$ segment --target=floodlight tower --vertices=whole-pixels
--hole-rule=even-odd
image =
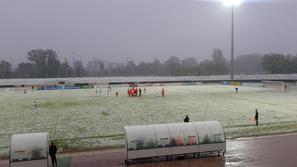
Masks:
[[[230,68],[231,66],[230,71],[230,76],[231,82],[234,78],[234,6],[237,6],[241,4],[242,2],[242,0],[222,0],[223,4],[226,6],[231,6],[231,57]]]

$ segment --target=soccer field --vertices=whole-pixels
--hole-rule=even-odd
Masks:
[[[8,147],[11,135],[15,133],[46,132],[50,132],[50,139],[57,141],[60,151],[67,150],[83,150],[119,146],[123,145],[123,127],[129,125],[168,123],[183,122],[185,115],[189,115],[191,121],[218,120],[223,124],[227,137],[236,137],[249,136],[297,131],[297,91],[284,92],[255,87],[239,87],[239,93],[235,93],[234,86],[214,85],[196,85],[192,86],[164,86],[165,90],[165,97],[154,97],[156,90],[160,96],[161,87],[146,87],[146,92],[142,91],[143,96],[139,97],[127,97],[127,87],[113,87],[111,92],[107,96],[107,89],[103,87],[101,93],[96,93],[95,89],[35,91],[28,90],[25,95],[23,91],[11,90],[0,90],[0,156],[8,156]],[[253,120],[256,107],[259,112],[259,125],[257,128]],[[37,103],[37,109],[33,109],[32,104],[35,99]],[[119,97],[115,96],[115,92],[119,92]]]

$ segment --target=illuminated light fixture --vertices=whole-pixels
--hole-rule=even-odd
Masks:
[[[244,0],[222,0],[222,1],[225,6],[236,6],[240,5],[243,1]]]

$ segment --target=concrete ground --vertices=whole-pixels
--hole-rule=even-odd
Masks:
[[[134,163],[128,166],[135,167],[187,167],[191,166],[200,167],[219,167],[230,166],[251,167],[249,166],[258,167],[295,167],[297,163],[297,134],[290,134],[286,135],[279,135],[250,138],[244,138],[233,140],[227,140],[227,152],[224,157],[219,157],[215,155],[202,157],[194,159],[189,157],[188,158],[169,161],[165,161],[151,162],[152,161]],[[103,151],[83,152],[58,155],[58,159],[59,167],[105,167],[124,167],[124,149],[112,149]],[[3,159],[0,163],[0,167],[8,167],[8,161]]]

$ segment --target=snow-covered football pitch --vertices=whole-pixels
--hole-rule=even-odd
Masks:
[[[33,91],[28,89],[26,93],[23,93],[23,89],[17,90],[0,89],[0,156],[8,156],[8,148],[11,135],[17,133],[44,132],[50,132],[50,140],[55,140],[61,151],[66,150],[76,150],[97,149],[101,148],[123,146],[123,127],[129,125],[150,124],[183,122],[185,115],[189,115],[191,121],[218,120],[223,124],[226,134],[228,138],[269,134],[291,132],[297,131],[297,91],[291,90],[287,92],[256,87],[239,87],[239,93],[235,93],[235,86],[213,85],[203,85],[183,86],[164,86],[165,92],[165,98],[160,97],[161,87],[147,87],[145,92],[142,86],[142,97],[127,97],[127,87],[113,87],[107,96],[107,88],[90,89],[68,90],[45,90]],[[256,107],[259,112],[259,125],[257,128],[253,119]],[[37,108],[33,109],[32,105],[35,100],[37,103]],[[157,91],[158,95],[156,99],[154,95]],[[118,97],[114,94],[118,92]]]

